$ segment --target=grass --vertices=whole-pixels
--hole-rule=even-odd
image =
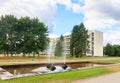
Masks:
[[[4,81],[0,80],[0,83],[69,83],[76,80],[81,79],[92,77],[93,77],[103,74],[109,73],[112,71],[107,68],[101,67],[98,68],[93,68],[82,70],[78,70],[72,71],[61,73],[48,74],[44,75],[32,76],[19,78],[15,79],[7,80]]]
[[[68,59],[72,61],[72,60],[79,61],[89,61],[98,62],[102,62],[115,63],[120,63],[120,57],[84,57],[82,58],[74,58]]]
[[[102,62],[115,63],[120,63],[120,57],[119,57],[115,59],[102,60],[95,60],[98,62]]]

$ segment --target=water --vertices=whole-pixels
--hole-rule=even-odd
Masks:
[[[58,65],[55,65],[56,69],[55,71],[52,71],[46,68],[46,66],[42,65],[37,65],[39,64],[35,65],[29,65],[25,66],[21,65],[17,66],[13,66],[3,67],[3,68],[11,73],[16,75],[23,74],[31,73],[36,72],[45,73],[58,72],[63,72],[69,70],[70,68],[73,69],[82,68],[87,67],[91,67],[105,65],[107,64],[103,64],[89,63],[67,63],[68,67],[69,66],[66,70],[62,69],[61,65],[62,67],[62,64]]]
[[[53,38],[54,39],[50,39],[50,40],[47,51],[47,56],[49,63],[50,64],[54,64],[54,53],[56,44],[56,40]],[[65,41],[63,41],[62,44],[63,50],[62,52],[63,60],[64,65],[66,61],[66,56],[65,45]]]
[[[67,69],[64,69],[60,66],[54,66],[57,68],[53,71],[52,71],[49,69],[45,67],[40,67],[33,70],[32,71],[32,72],[45,73],[51,73],[60,72],[64,72],[70,70],[72,68],[68,67]]]
[[[65,65],[66,61],[66,55],[65,46],[65,42],[64,40],[62,47],[63,45],[63,54],[62,52],[63,58],[63,62]]]
[[[3,68],[14,75],[25,74],[29,73],[34,69],[38,68],[38,66],[10,66],[8,67],[3,67]]]
[[[49,65],[51,62],[51,58],[53,55],[52,50],[53,52],[53,41],[50,40],[47,52],[47,54]]]

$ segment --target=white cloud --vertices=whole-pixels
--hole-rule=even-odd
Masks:
[[[74,13],[79,13],[83,11],[83,9],[81,8],[79,4],[75,4],[75,2],[72,7]]]
[[[60,36],[53,34],[49,34],[49,38],[58,38]]]
[[[72,5],[72,9],[74,13],[83,13],[84,15],[84,22],[87,28],[90,29],[100,29],[109,28],[114,25],[120,22],[120,13],[119,15],[120,7],[120,1],[118,0],[77,0],[80,2],[78,3],[73,3]],[[84,3],[84,5],[80,6],[82,5],[79,3]]]
[[[83,3],[85,1],[83,0],[77,0],[81,3]]]
[[[71,9],[72,8],[72,4],[71,0],[54,0],[59,4],[65,5],[67,10]]]
[[[84,11],[84,17],[85,15],[84,20],[85,24],[88,29],[98,29],[109,28],[114,25],[118,23],[119,23],[120,19],[120,13],[119,15],[120,7],[119,8],[120,3],[119,0],[98,0],[100,1],[96,0],[84,0],[85,5],[82,7]]]
[[[67,35],[71,35],[71,33],[69,32],[67,32],[63,35],[66,36]]]
[[[104,34],[104,44],[110,43],[113,44],[120,44],[120,29],[115,30],[113,31],[114,30],[110,30],[105,33]]]
[[[55,19],[56,14],[56,10],[57,8],[55,0],[0,0],[0,15],[11,14],[12,14],[18,17],[25,16],[30,16],[31,18],[35,17],[39,17],[38,18],[49,26],[52,26],[53,22],[54,17]]]

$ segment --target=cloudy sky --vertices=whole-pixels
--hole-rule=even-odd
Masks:
[[[71,32],[74,25],[79,24],[82,22],[84,23],[87,29],[92,30],[98,30],[103,32],[104,34],[104,44],[109,43],[116,44],[120,44],[120,1],[118,0],[0,0],[0,16],[3,15],[8,14],[12,14],[18,17],[18,18],[22,16],[30,16],[31,18],[36,17],[37,17],[49,27],[50,34],[54,34],[59,35],[64,34],[67,32]]]

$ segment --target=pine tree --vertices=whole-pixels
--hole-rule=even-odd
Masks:
[[[79,24],[81,25],[76,25],[74,26],[72,31],[70,45],[70,49],[71,55],[77,57],[81,57],[85,55],[86,55],[86,53],[89,49],[89,44],[88,37],[89,39],[88,33],[88,29],[87,31],[83,23]]]

